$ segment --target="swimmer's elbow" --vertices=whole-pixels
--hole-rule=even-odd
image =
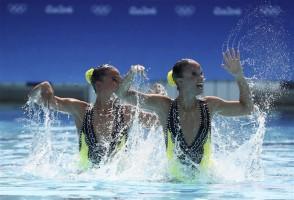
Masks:
[[[42,85],[46,86],[50,86],[50,85],[49,81],[45,81],[41,83]]]
[[[248,103],[250,104],[243,105],[242,114],[245,115],[251,115],[252,114],[254,110],[254,106],[253,103]]]
[[[52,88],[52,87],[49,81],[46,81],[42,82],[38,85],[36,86],[39,87],[37,86],[42,87],[40,88],[45,89]]]

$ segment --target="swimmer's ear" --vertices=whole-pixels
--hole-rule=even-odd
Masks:
[[[86,71],[85,76],[86,81],[90,84],[91,84],[92,76],[93,76],[94,68],[90,68],[90,69]]]
[[[177,85],[176,84],[174,80],[172,74],[173,76],[173,72],[174,71],[170,70],[167,75],[167,80],[169,85],[173,87]]]

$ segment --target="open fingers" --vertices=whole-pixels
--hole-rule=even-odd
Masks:
[[[231,48],[230,51],[231,56],[234,60],[236,57],[236,52],[234,48]]]
[[[225,53],[228,60],[231,60],[232,58],[232,56],[230,50],[228,49]]]
[[[236,57],[239,61],[240,59],[240,52],[241,51],[237,50]]]
[[[226,53],[224,51],[223,53],[224,65],[227,66],[228,66],[229,62],[229,59]]]

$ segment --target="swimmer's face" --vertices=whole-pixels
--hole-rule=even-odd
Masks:
[[[98,84],[96,87],[98,86],[99,88],[98,90],[102,92],[107,92],[112,93],[116,90],[118,89],[119,85],[122,80],[122,79],[118,70],[113,68],[108,70],[105,75],[102,79],[102,81],[97,81],[97,85]]]
[[[192,91],[191,92],[195,91],[197,96],[203,92],[204,76],[202,69],[200,65],[200,64],[195,61],[190,61],[190,64],[186,65],[182,73],[182,78],[180,78],[182,86],[183,87],[188,89]]]

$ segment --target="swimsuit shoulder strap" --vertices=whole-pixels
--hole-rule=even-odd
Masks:
[[[204,126],[205,127],[209,130],[211,126],[210,112],[209,111],[207,103],[203,100],[198,100],[200,105],[202,120],[202,122]]]
[[[169,131],[171,134],[171,138],[173,141],[171,142],[174,142],[174,140],[177,134],[179,134],[179,121],[177,107],[177,102],[176,100],[172,100],[170,105],[169,112],[168,116],[167,123],[165,131],[164,130],[165,135],[166,145],[168,141],[167,140],[168,138],[167,135]]]
[[[85,114],[82,128],[80,132],[85,134],[87,144],[91,146],[94,146],[97,142],[94,131],[93,122],[93,116],[94,112],[93,107],[92,105],[89,105],[87,109]]]

